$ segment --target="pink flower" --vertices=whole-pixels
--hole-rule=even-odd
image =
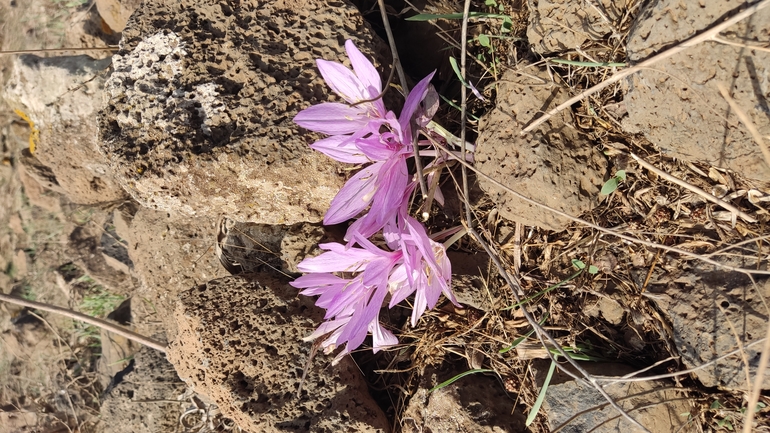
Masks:
[[[387,296],[391,296],[389,309],[413,294],[415,299],[410,323],[415,326],[421,315],[429,308],[434,308],[442,292],[457,306],[457,302],[451,291],[451,267],[443,245],[430,240],[422,225],[413,218],[406,216],[394,221],[385,237],[390,239],[389,245],[398,248],[393,251],[383,250],[356,234],[354,241],[362,247],[348,247],[335,243],[321,244],[321,248],[327,251],[319,256],[304,260],[297,266],[301,271],[309,273],[290,283],[295,287],[304,289],[300,293],[307,296],[319,295],[316,305],[326,310],[325,321],[308,339],[312,340],[328,334],[321,345],[328,352],[345,345],[336,360],[360,346],[369,331],[373,336],[373,349],[375,353],[383,348],[397,344],[397,338],[379,324],[379,311]],[[354,277],[347,279],[336,276],[334,272],[355,273]],[[391,229],[401,231],[395,234]]]
[[[310,130],[331,135],[340,135],[367,132],[376,132],[383,121],[387,112],[381,99],[356,105],[348,105],[375,98],[382,92],[382,85],[380,77],[373,65],[355,46],[351,40],[346,40],[345,47],[354,70],[352,71],[339,63],[320,59],[316,61],[317,65],[322,76],[335,93],[348,103],[328,102],[311,106],[295,115],[294,121],[298,125]]]

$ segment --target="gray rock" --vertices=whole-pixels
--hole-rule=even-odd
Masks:
[[[183,0],[145,2],[132,16],[125,29],[120,51],[113,59],[114,70],[106,85],[109,100],[99,119],[103,150],[122,185],[144,206],[187,216],[216,218],[223,214],[237,221],[272,224],[320,221],[345,179],[340,165],[307,146],[321,136],[302,130],[291,121],[299,110],[330,99],[330,92],[314,65],[317,58],[345,61],[344,41],[351,38],[367,56],[384,47],[354,7],[346,2],[311,0],[296,5],[291,2],[230,2]]]
[[[567,374],[557,370],[549,383],[543,405],[543,412],[547,414],[549,426],[553,429],[563,425],[561,431],[567,433],[581,433],[590,431],[594,433],[606,433],[635,432],[640,430],[618,413],[596,389],[589,385],[575,381]],[[605,387],[606,392],[637,421],[654,433],[675,432],[689,433],[698,431],[696,424],[689,423],[687,413],[691,412],[691,403],[683,392],[673,389],[672,384],[661,381],[643,381],[614,383]],[[622,364],[582,363],[582,367],[591,374],[607,376],[621,376],[634,371],[631,367]],[[536,361],[533,365],[538,385],[541,389],[551,361]]]
[[[530,13],[528,22],[527,37],[534,51],[541,54],[545,54],[578,48],[585,42],[590,40],[597,41],[602,39],[613,32],[613,26],[620,22],[624,14],[612,0],[592,1],[590,6],[585,3],[563,0],[527,0]]]
[[[567,96],[558,86],[550,86],[547,74],[529,67],[530,78],[508,70],[500,81],[496,108],[482,118],[476,153],[476,168],[527,197],[575,216],[587,211],[597,202],[607,167],[606,159],[586,136],[569,125],[569,115],[565,112],[556,115],[532,132],[524,136],[519,136],[519,131],[543,112],[565,100]],[[562,230],[569,224],[569,220],[525,202],[491,183],[480,179],[481,188],[490,195],[497,204],[501,216],[509,220],[557,231]],[[543,76],[543,81],[538,81],[533,75]]]
[[[223,413],[248,432],[336,432],[340,431],[373,432],[390,431],[384,414],[369,395],[367,386],[351,357],[345,357],[335,366],[329,365],[332,357],[318,353],[312,364],[306,365],[312,344],[300,340],[311,332],[323,318],[323,312],[312,305],[312,299],[297,296],[297,290],[267,274],[251,274],[248,278],[239,276],[217,279],[184,292],[180,297],[174,316],[179,330],[177,338],[169,347],[168,357],[181,377],[198,392],[211,398]],[[296,394],[306,366],[309,370],[299,399]]]
[[[699,264],[693,268],[685,270],[679,275],[672,275],[666,284],[651,283],[648,296],[653,299],[670,321],[673,333],[673,339],[685,367],[692,368],[706,363],[737,349],[739,338],[741,346],[764,337],[767,328],[768,314],[762,299],[770,298],[770,278],[755,278],[756,285],[745,275]],[[693,374],[706,386],[747,392],[746,367],[739,353],[707,367],[696,370]],[[749,365],[749,373],[753,383],[761,353],[761,344],[744,349]],[[766,376],[761,388],[770,389],[770,376]],[[753,265],[730,262],[734,265],[748,267]]]
[[[452,377],[461,371],[438,374],[433,371],[423,375],[420,387],[410,400],[404,413],[401,417],[402,429],[404,433],[431,432],[459,433],[463,432],[494,433],[525,431],[525,416],[519,411],[511,412],[515,405],[515,398],[507,395],[499,381],[494,378],[476,374],[430,393],[427,391],[439,383]]]
[[[72,202],[83,204],[94,204],[122,200],[127,196],[118,183],[114,181],[106,160],[97,150],[97,113],[101,106],[104,76],[110,64],[110,59],[97,60],[87,56],[57,57],[45,58],[29,55],[21,55],[13,61],[9,79],[1,93],[0,99],[6,99],[12,107],[21,109],[34,123],[40,134],[34,154],[39,164],[28,156],[25,164],[30,173],[44,171],[31,169],[38,164],[48,167],[53,177],[48,176],[48,182],[41,183],[67,195]]]
[[[163,354],[152,349],[145,347],[134,355],[134,359],[127,368],[115,376],[102,397],[100,412],[101,421],[98,427],[99,431],[107,433],[152,433],[177,431],[179,417],[184,411],[184,401],[174,402],[185,390],[185,385],[177,376],[172,365],[164,358]]]
[[[640,132],[669,156],[706,163],[719,167],[731,169],[748,177],[766,181],[770,179],[770,169],[763,157],[760,148],[720,93],[717,86],[721,83],[763,136],[770,134],[770,110],[766,102],[770,96],[770,53],[714,42],[706,42],[692,47],[635,74],[627,79],[629,90],[625,98],[628,115],[622,126],[630,132]],[[648,4],[642,12],[629,36],[628,53],[631,61],[640,61],[659,51],[703,31],[732,11],[744,6],[743,1],[695,2],[682,2],[675,0],[659,0]],[[770,36],[770,10],[766,9],[724,31],[720,38],[750,44],[754,41],[766,41]]]

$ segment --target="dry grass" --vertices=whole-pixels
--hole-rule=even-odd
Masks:
[[[587,356],[641,367],[656,366],[645,374],[671,372],[673,386],[685,391],[682,396],[694,405],[688,424],[701,431],[743,428],[747,396],[704,388],[686,374],[675,374],[682,369],[669,320],[645,292],[653,285],[665,284],[666,275],[691,263],[722,257],[741,258],[761,269],[765,269],[767,205],[749,198],[746,191],[754,191],[757,198],[768,188],[738,174],[697,162],[683,162],[664,157],[640,135],[630,135],[621,129],[619,106],[625,94],[621,81],[585,97],[574,108],[574,126],[601,146],[610,161],[609,173],[625,170],[630,178],[582,219],[612,231],[600,230],[578,221],[560,234],[529,227],[523,228],[498,218],[492,202],[475,202],[471,209],[474,221],[464,223],[475,226],[508,273],[517,277],[521,298],[533,296],[574,274],[573,258],[598,266],[596,275],[585,273],[564,285],[532,299],[525,306],[537,321],[547,316],[546,330],[560,344]],[[500,350],[532,329],[519,310],[504,309],[516,303],[512,291],[491,264],[479,274],[485,285],[476,295],[490,298],[493,308],[485,312],[469,308],[457,311],[449,304],[425,314],[416,328],[402,327],[398,335],[403,345],[377,361],[361,354],[357,359],[364,364],[376,362],[378,389],[387,390],[396,421],[410,395],[414,393],[424,372],[449,363],[467,365],[467,369],[491,368],[515,400],[513,411],[531,408],[538,394],[530,368],[533,357],[549,356],[534,335],[514,350],[501,354]],[[641,2],[629,2],[613,26],[614,35],[601,41],[587,43],[559,58],[595,62],[626,62],[625,40]],[[535,59],[534,63],[548,69],[554,83],[575,95],[607,81],[616,69],[563,65]],[[739,219],[695,193],[636,165],[632,152],[664,172],[726,200],[752,219]],[[509,59],[506,66],[516,70],[521,63],[533,64],[520,43],[493,39],[497,56]],[[494,97],[494,81],[482,81],[498,75],[502,69],[469,61],[471,80],[480,78],[488,96]],[[595,313],[599,301],[616,303],[626,317],[622,323],[613,323]],[[524,7],[515,11],[506,4],[514,20],[512,36],[525,38],[527,12]],[[457,22],[441,23],[448,45],[459,47]],[[725,324],[721,332],[744,344],[736,324]],[[478,254],[481,245],[472,240],[462,240],[458,249]],[[459,118],[453,108],[441,112],[445,125],[454,125]],[[530,431],[550,431],[545,417],[539,416]],[[469,112],[479,115],[490,106],[474,101]],[[770,398],[757,392],[761,413],[766,413]],[[470,34],[495,33],[497,28],[480,26]],[[760,432],[770,429],[764,414],[755,428]],[[433,220],[438,229],[454,224],[444,218]],[[480,54],[483,47],[470,43],[470,57]],[[484,5],[474,4],[473,10],[485,11]],[[746,382],[755,380],[745,369]],[[439,9],[433,13],[459,12]]]

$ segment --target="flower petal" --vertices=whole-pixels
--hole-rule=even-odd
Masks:
[[[346,183],[332,201],[331,205],[324,218],[324,225],[331,225],[343,222],[355,216],[365,209],[371,202],[375,187],[378,174],[383,163],[374,163],[360,171],[350,179]]]
[[[402,129],[403,140],[411,142],[411,119],[420,103],[426,96],[430,82],[436,71],[434,71],[419,82],[411,91],[407,97],[400,115],[399,116],[399,122]],[[407,145],[412,143],[403,143]]]
[[[317,141],[310,145],[311,148],[325,154],[335,160],[342,162],[356,164],[363,164],[371,161],[359,150],[351,136],[347,135],[336,135]]]
[[[357,48],[351,40],[347,40],[345,44],[346,50],[356,75],[367,91],[367,97],[363,99],[371,99],[378,95],[382,90],[382,85],[380,76],[374,66]]]
[[[339,63],[320,59],[316,60],[319,71],[332,90],[349,103],[354,103],[362,100],[369,99],[363,83],[359,79],[351,70]]]
[[[364,109],[360,107],[352,107],[348,105],[340,103],[324,103],[311,106],[301,111],[294,117],[293,121],[300,126],[309,130],[330,135],[337,135],[350,134],[367,127],[369,120]]]

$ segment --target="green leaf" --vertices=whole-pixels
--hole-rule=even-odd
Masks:
[[[418,14],[404,19],[407,21],[428,21],[437,19],[456,20],[463,19],[463,13],[451,13],[449,14]],[[469,12],[468,19],[479,18],[486,18],[501,19],[510,21],[510,17],[503,14],[499,14],[479,12]]]
[[[561,59],[549,59],[550,62],[560,64],[584,67],[625,67],[627,63],[617,62],[593,62],[577,61]]]
[[[601,195],[608,195],[615,191],[617,188],[619,183],[617,177],[613,177],[606,181],[603,186],[600,192]]]
[[[624,170],[620,170],[616,172],[615,177],[620,181],[625,181],[626,179],[626,171]]]
[[[463,85],[467,87],[468,86],[464,79],[463,79],[456,59],[452,56],[449,57],[450,64],[455,73],[457,77]]]
[[[447,386],[466,376],[477,373],[494,372],[490,369],[474,369],[459,374],[437,385],[429,390],[428,391],[429,394],[437,390]]]
[[[549,370],[545,379],[541,390],[534,404],[531,409],[529,414],[525,422],[525,426],[530,426],[535,419],[540,409],[545,398],[546,392],[551,380],[556,367],[556,362],[552,361]]]
[[[597,274],[599,270],[598,267],[594,266],[595,265],[590,265],[588,269],[588,273],[593,275]]]
[[[489,36],[485,34],[480,34],[478,37],[479,44],[485,47],[491,48],[491,42]]]
[[[511,32],[511,31],[513,24],[510,16],[505,15],[503,18],[503,22],[501,28],[501,33],[507,33]]]
[[[572,265],[575,267],[579,270],[581,270],[585,269],[586,265],[583,261],[576,259],[572,259]]]
[[[710,409],[715,410],[715,409],[719,409],[723,407],[721,403],[717,400],[716,400],[710,405]]]
[[[494,7],[498,6],[496,0],[485,0],[485,5],[490,7]]]

